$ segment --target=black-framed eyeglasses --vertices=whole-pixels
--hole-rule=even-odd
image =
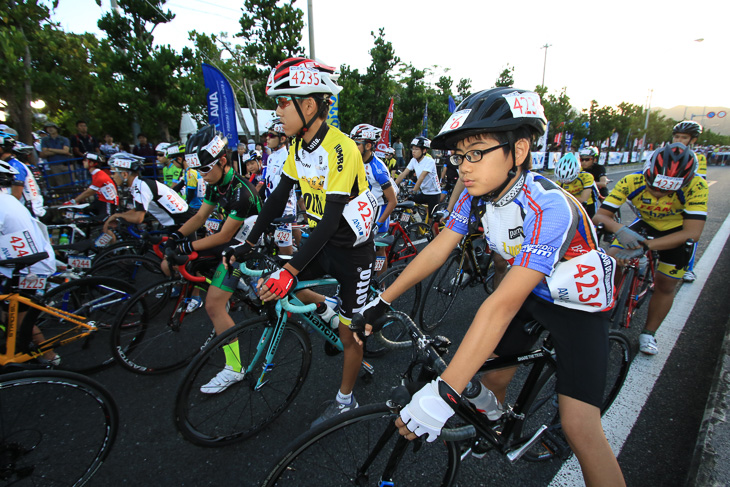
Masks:
[[[207,174],[208,173],[218,164],[216,163],[206,166],[201,166],[197,168],[198,172],[203,175]]]
[[[591,158],[580,158],[580,161],[583,162],[589,162],[593,159]]]
[[[456,166],[460,166],[463,163],[464,159],[472,163],[480,162],[485,155],[509,144],[507,141],[496,146],[486,149],[477,149],[469,151],[462,155],[460,154],[454,154],[450,156],[450,163]]]
[[[273,133],[267,133],[266,136],[268,138],[275,138],[279,137],[279,134]]]

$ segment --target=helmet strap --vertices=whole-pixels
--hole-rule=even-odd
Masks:
[[[319,105],[317,110],[314,116],[307,122],[305,117],[298,103],[297,104],[295,100],[291,100],[294,104],[296,110],[303,124],[303,126],[300,130],[296,135],[297,139],[302,138],[312,125],[322,114],[328,108],[328,104],[325,99]],[[316,104],[316,99],[312,98]]]

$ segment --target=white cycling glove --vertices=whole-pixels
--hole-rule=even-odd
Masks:
[[[627,226],[623,226],[615,233],[615,237],[624,248],[633,249],[642,248],[642,244],[646,239],[639,234],[634,231]]]
[[[411,402],[400,412],[400,416],[407,428],[418,436],[428,435],[427,442],[432,442],[436,440],[447,420],[454,414],[454,410],[441,396],[439,392],[439,385],[446,390],[446,394],[453,394],[455,404],[460,396],[444,381],[440,377],[421,388],[413,397]]]

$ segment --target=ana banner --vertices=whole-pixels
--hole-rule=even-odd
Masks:
[[[339,94],[337,95],[333,95],[330,97],[331,103],[326,122],[328,124],[339,129],[340,128],[339,113]]]
[[[545,164],[545,158],[546,152],[532,152],[532,168],[535,170],[543,169]]]
[[[202,63],[204,82],[207,92],[208,121],[227,137],[228,141],[228,145],[231,149],[236,150],[238,143],[238,132],[236,122],[236,102],[234,94],[230,84],[223,73],[216,68],[207,64]]]

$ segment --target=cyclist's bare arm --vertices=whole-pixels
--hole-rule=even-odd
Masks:
[[[704,220],[694,219],[685,219],[681,230],[662,237],[645,241],[647,245],[651,250],[663,250],[676,248],[682,245],[690,238],[696,242],[699,241],[705,222]]]
[[[395,182],[396,186],[399,186],[401,183],[407,176],[410,172],[410,170],[406,168],[406,169],[403,170],[397,178]]]
[[[383,191],[383,195],[387,203],[386,207],[378,223],[383,223],[390,215],[398,203],[396,194],[393,186],[391,186],[384,190]]]
[[[465,187],[460,177],[457,180],[453,189],[448,203],[447,210],[449,214],[452,212],[455,205],[458,200],[459,196],[464,192]]]
[[[588,200],[591,196],[592,192],[592,188],[587,188],[582,191],[578,198],[577,198],[580,203],[584,203],[588,201]]]
[[[412,287],[427,277],[440,267],[441,267],[451,253],[457,246],[464,236],[448,228],[444,228],[424,249],[419,252],[412,262],[408,265],[394,282],[383,293],[381,298],[388,302],[391,302]]]
[[[129,223],[136,224],[142,223],[146,214],[146,211],[135,210],[134,209],[121,213],[116,213],[111,215],[104,224],[103,231],[107,233],[110,223],[120,219],[124,220]]]
[[[73,199],[77,202],[75,203],[80,203],[84,201],[88,198],[95,194],[96,192],[95,190],[88,188],[87,189]]]
[[[215,209],[215,206],[208,203],[203,203],[195,215],[186,221],[178,230],[182,234],[186,236],[190,235],[205,224],[206,220],[210,217]]]
[[[603,208],[599,208],[593,218],[593,223],[597,225],[599,224],[603,224],[605,229],[609,232],[615,234],[624,224],[616,222],[613,214],[615,213]]]

